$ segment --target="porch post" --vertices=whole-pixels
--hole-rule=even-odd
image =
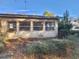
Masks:
[[[55,21],[55,26],[56,36],[58,36],[58,21]]]
[[[17,21],[16,24],[16,32],[19,33],[19,21]]]
[[[58,21],[55,21],[55,30],[58,30]]]
[[[45,31],[45,21],[43,21],[43,31]]]
[[[7,21],[3,20],[1,22],[1,29],[0,29],[2,33],[5,33],[7,30]]]
[[[29,21],[31,22],[30,30],[33,31],[33,21]]]

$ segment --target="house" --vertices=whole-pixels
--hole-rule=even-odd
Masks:
[[[15,14],[0,14],[0,31],[5,34],[6,32],[6,37],[9,39],[15,39],[19,37],[26,38],[49,38],[52,37],[50,38],[57,37],[58,33],[58,18],[54,16],[52,17],[43,16],[33,15],[29,15]]]
[[[72,20],[71,23],[73,27],[70,29],[73,31],[79,31],[79,20]]]

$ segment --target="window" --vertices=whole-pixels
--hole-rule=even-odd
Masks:
[[[43,23],[41,22],[33,22],[33,30],[34,30],[38,31],[43,30]]]
[[[19,29],[22,30],[29,31],[30,29],[30,22],[20,22],[19,28],[20,27]]]
[[[8,26],[9,30],[13,30],[12,31],[16,30],[16,22],[8,22]]]
[[[54,30],[55,24],[52,22],[46,22],[45,25],[45,30],[47,31]]]

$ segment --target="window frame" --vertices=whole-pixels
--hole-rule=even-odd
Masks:
[[[45,23],[45,31],[51,31],[55,30],[55,22],[47,21]],[[51,23],[52,25],[48,27],[47,27],[46,23]]]
[[[16,31],[17,29],[17,22],[15,21],[8,21],[8,31]],[[13,28],[10,28],[11,25],[9,24],[12,24]]]
[[[31,21],[20,21],[19,24],[19,31],[30,31],[31,29]],[[28,22],[29,22],[29,26],[26,26]],[[28,30],[25,28],[30,28]],[[21,24],[22,22],[23,24]],[[24,24],[24,23],[25,23],[26,24]],[[23,28],[22,29],[22,27],[23,27]],[[26,29],[23,29],[24,28]]]
[[[33,31],[42,31],[43,29],[43,22],[41,21],[33,21]],[[42,24],[38,26],[34,24],[34,22],[38,23],[42,23]],[[35,27],[39,28],[40,27],[42,29],[35,29]]]

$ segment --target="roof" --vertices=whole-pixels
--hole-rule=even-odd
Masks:
[[[58,18],[54,16],[45,16],[33,15],[29,15],[17,14],[0,14],[0,18],[26,18],[39,19],[51,19],[58,20]]]

